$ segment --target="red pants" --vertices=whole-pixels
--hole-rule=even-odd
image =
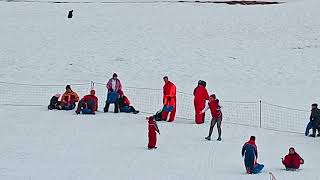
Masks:
[[[205,108],[205,101],[203,102],[198,102],[194,101],[195,113],[195,120],[196,124],[200,124],[204,123],[205,114],[203,113],[202,115],[201,111]]]
[[[174,107],[172,111],[170,112],[169,121],[169,122],[173,122],[175,118],[176,110],[176,105],[174,105]],[[169,112],[167,112],[163,111],[162,114],[162,118],[163,120],[167,120],[167,119]]]
[[[149,131],[148,133],[148,137],[149,141],[148,144],[148,148],[152,148],[156,147],[157,136],[156,135],[156,131]]]

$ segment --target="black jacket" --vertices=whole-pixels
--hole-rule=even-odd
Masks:
[[[319,122],[320,120],[320,109],[316,108],[315,108],[311,110],[310,121],[312,121]]]

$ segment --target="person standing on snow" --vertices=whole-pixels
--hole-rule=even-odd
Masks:
[[[311,137],[315,137],[316,135],[316,130],[317,130],[320,123],[320,108],[319,110],[316,103],[315,103],[313,104],[312,105],[311,113],[310,117],[310,121],[307,126],[306,129],[305,135],[307,136],[309,134],[309,130],[312,128],[313,132],[310,136]],[[319,133],[318,136],[320,133],[320,132],[317,133]]]
[[[211,136],[213,131],[213,129],[216,123],[217,123],[218,134],[218,138],[217,141],[221,141],[221,128],[222,116],[221,107],[219,104],[219,100],[217,99],[215,94],[211,94],[209,98],[209,102],[205,109],[204,109],[200,112],[203,113],[209,109],[210,109],[212,117],[209,133],[209,134],[205,139],[209,140],[209,141],[211,140]]]
[[[284,160],[282,157],[282,162],[283,164],[286,168],[286,170],[295,170],[299,169],[300,165],[305,163],[304,162],[304,161],[300,156],[295,150],[292,146],[289,150],[289,154],[284,157]]]
[[[256,174],[260,172],[263,169],[264,165],[262,164],[258,164],[257,162],[258,154],[257,147],[255,143],[255,136],[251,136],[249,141],[247,142],[243,145],[241,153],[242,157],[244,157],[244,162],[247,174]]]
[[[204,123],[205,115],[205,113],[201,113],[201,111],[205,108],[206,102],[206,100],[209,100],[209,95],[206,88],[206,82],[201,80],[198,81],[198,85],[194,90],[193,94],[194,96],[194,100],[195,116],[195,120],[196,124],[200,124]]]
[[[110,78],[106,86],[108,91],[107,93],[107,97],[106,104],[104,108],[104,112],[108,112],[110,104],[114,103],[114,113],[118,113],[119,111],[118,100],[120,96],[121,96],[123,92],[122,90],[122,86],[120,80],[116,77],[118,77],[116,73],[114,73],[111,79]]]
[[[167,76],[164,76],[163,78],[165,85],[164,83],[163,90],[163,104],[164,106],[162,114],[162,120],[167,121],[167,117],[170,111],[170,113],[169,122],[173,122],[175,118],[176,110],[176,86],[170,81],[169,81]]]
[[[149,116],[151,117],[146,117],[146,120],[148,120],[148,148],[149,150],[158,148],[156,147],[157,137],[156,132],[158,132],[160,136],[160,132],[159,130],[156,122],[154,118],[154,116]]]

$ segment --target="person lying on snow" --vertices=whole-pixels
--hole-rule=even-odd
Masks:
[[[120,112],[121,112],[131,113],[136,114],[140,112],[137,110],[132,106],[130,106],[130,101],[126,96],[122,94],[118,101],[119,101],[119,106]]]
[[[48,108],[49,110],[58,109],[58,105],[60,104],[59,99],[61,95],[59,94],[57,94],[53,96],[50,100],[50,105],[49,103]]]
[[[262,164],[258,164],[257,162],[258,154],[257,147],[255,143],[255,136],[251,136],[249,141],[244,144],[242,150],[241,155],[242,153],[242,157],[244,157],[244,162],[247,174],[256,174],[260,172],[263,169],[264,165]]]
[[[76,106],[76,102],[80,101],[79,100],[79,97],[76,92],[72,91],[71,86],[69,85],[66,86],[66,90],[65,92],[62,96],[61,101],[58,106],[58,109],[61,110],[71,110],[75,108]]]
[[[79,102],[78,105],[76,112],[76,114],[80,114],[81,111],[82,113],[83,114],[95,114],[98,108],[98,99],[95,95],[95,90],[91,90],[89,95],[84,96]]]
[[[299,169],[300,165],[305,163],[304,162],[304,161],[296,151],[295,153],[295,150],[292,146],[289,150],[289,152],[283,159],[282,157],[282,162],[286,169],[287,170],[295,170]]]

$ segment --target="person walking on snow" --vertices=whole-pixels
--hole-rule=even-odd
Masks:
[[[282,157],[282,162],[286,169],[287,170],[295,170],[299,169],[300,165],[305,163],[304,162],[304,161],[300,156],[295,150],[292,146],[289,150],[289,154],[287,154],[284,158],[284,160]]]
[[[201,80],[198,81],[198,85],[194,90],[193,94],[194,96],[194,100],[195,116],[195,120],[196,124],[200,124],[204,123],[205,115],[205,113],[201,113],[201,111],[205,108],[206,102],[206,100],[209,100],[209,95],[206,88],[206,82]]]
[[[201,113],[203,113],[209,109],[210,109],[212,117],[211,123],[210,126],[209,134],[205,139],[209,140],[209,141],[211,140],[211,136],[213,131],[213,129],[216,123],[217,123],[218,134],[218,138],[217,141],[221,141],[221,128],[222,116],[221,107],[219,104],[219,100],[217,99],[215,94],[211,94],[209,98],[209,102],[206,107],[206,108],[201,111]]]
[[[160,132],[159,130],[156,122],[154,118],[154,116],[149,116],[151,117],[146,117],[146,120],[148,120],[148,148],[149,150],[158,148],[156,147],[157,137],[156,132],[158,132],[160,136]]]
[[[247,174],[256,174],[260,172],[263,169],[264,165],[262,164],[258,164],[257,162],[258,154],[257,147],[255,143],[255,136],[251,136],[249,141],[247,142],[243,145],[241,153],[242,157],[244,157],[244,162]]]
[[[164,76],[163,78],[165,85],[164,83],[163,90],[163,102],[164,108],[162,114],[162,120],[167,121],[167,117],[170,111],[170,113],[169,122],[173,122],[175,117],[176,111],[176,86],[170,81],[169,80],[167,76]]]
[[[104,112],[108,112],[110,104],[114,103],[114,113],[118,113],[119,112],[118,101],[119,97],[123,94],[122,87],[120,80],[116,77],[118,77],[116,73],[114,73],[111,79],[110,78],[106,86],[107,88],[107,97],[106,104],[104,108]]]

